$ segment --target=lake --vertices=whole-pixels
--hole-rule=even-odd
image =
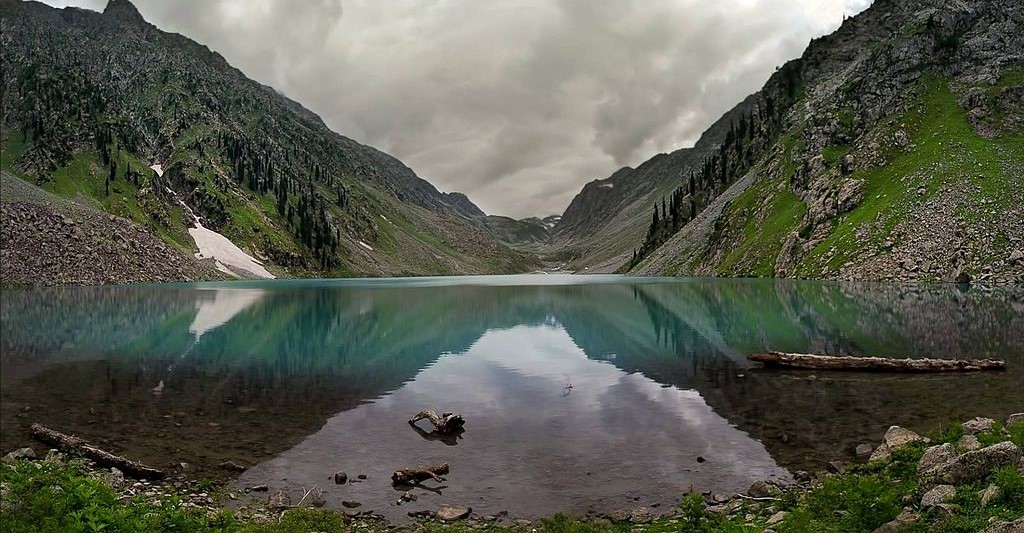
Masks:
[[[674,504],[685,491],[738,492],[759,479],[790,479],[789,471],[822,469],[829,460],[850,460],[857,443],[877,443],[889,424],[934,432],[957,418],[1002,417],[1024,409],[1024,290],[746,279],[633,278],[614,276],[528,275],[366,280],[305,280],[4,290],[0,314],[3,450],[29,444],[28,426],[35,421],[163,469],[182,470],[195,477],[226,478],[220,463],[231,460],[249,468],[231,482],[240,487],[260,484],[301,494],[302,488],[321,487],[330,508],[351,499],[396,521],[413,511],[450,503],[468,504],[480,515],[504,511],[523,517]],[[768,350],[850,355],[1007,359],[1008,371],[957,375],[910,375],[765,370],[745,361],[748,352]],[[390,486],[392,470],[444,461],[452,465],[447,481],[413,489],[418,500],[397,505],[401,492]],[[426,420],[411,428],[408,417],[425,408],[463,413],[466,432],[445,440],[430,434]],[[366,480],[339,486],[332,479],[339,469]]]

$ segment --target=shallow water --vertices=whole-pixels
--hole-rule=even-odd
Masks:
[[[1024,295],[1021,291],[762,280],[657,279],[540,275],[388,280],[302,280],[30,290],[2,292],[0,351],[4,449],[24,443],[28,424],[38,421],[164,468],[183,468],[201,478],[226,475],[216,466],[225,460],[251,465],[236,484],[269,484],[273,490],[321,487],[330,507],[352,499],[393,519],[444,503],[466,503],[481,515],[505,510],[518,517],[674,503],[684,490],[739,492],[756,479],[789,477],[787,469],[819,469],[828,460],[849,457],[857,443],[875,442],[891,423],[929,432],[955,418],[1004,415],[1024,410]],[[1007,372],[946,376],[787,372],[751,368],[745,354],[763,350],[921,357],[1002,357],[1010,362]],[[389,478],[395,468],[442,461],[452,464],[447,481],[413,489],[419,499],[399,506]],[[406,423],[411,414],[428,407],[465,414],[467,430],[457,439],[438,439]],[[367,480],[336,487],[332,477],[338,469]]]

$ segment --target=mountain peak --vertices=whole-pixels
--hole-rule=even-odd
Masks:
[[[104,15],[111,16],[125,23],[137,23],[146,24],[145,20],[138,10],[130,0],[109,0],[109,1],[103,12]]]

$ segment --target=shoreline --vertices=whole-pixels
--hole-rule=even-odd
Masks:
[[[99,468],[88,460],[72,459],[53,449],[40,456],[25,448],[8,453],[2,466],[0,523],[15,531],[29,516],[40,480],[63,495],[84,484],[98,484],[116,509],[155,509],[189,518],[197,530],[245,531],[298,531],[305,527],[338,525],[347,530],[376,531],[455,531],[478,530],[509,531],[615,531],[625,529],[663,531],[812,531],[821,526],[855,518],[860,531],[918,531],[950,523],[983,525],[986,532],[1017,531],[1024,521],[1024,412],[1001,421],[976,417],[930,438],[892,425],[877,446],[858,449],[860,462],[849,467],[835,462],[827,473],[794,472],[795,483],[787,486],[775,481],[756,481],[745,494],[681,494],[680,504],[656,509],[641,507],[609,510],[580,517],[560,514],[535,520],[505,515],[477,516],[469,506],[443,505],[436,511],[409,511],[409,523],[392,523],[371,511],[327,509],[315,490],[309,490],[297,503],[281,493],[268,492],[265,486],[237,490],[228,482],[218,483],[179,476],[156,482],[129,479],[116,469]],[[830,514],[821,511],[834,506]]]

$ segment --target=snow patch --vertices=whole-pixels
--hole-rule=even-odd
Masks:
[[[245,252],[221,234],[203,226],[200,219],[176,194],[173,190],[165,187],[166,191],[175,197],[185,211],[188,218],[195,224],[187,230],[199,250],[194,256],[199,259],[213,258],[217,269],[232,276],[239,277],[239,270],[253,276],[266,279],[272,279],[277,278],[264,267],[262,263]],[[161,165],[155,164],[152,167],[159,175],[162,171],[156,169]]]
[[[218,269],[232,275],[238,276],[234,269],[241,270],[259,278],[274,279],[274,275],[265,268],[262,263],[246,253],[228,239],[219,233],[204,227],[197,219],[196,227],[187,229],[189,234],[195,242],[200,251],[195,254],[198,259],[209,258],[214,258]]]
[[[155,163],[150,166],[150,168],[156,172],[158,176],[162,177],[163,176],[163,172],[162,165],[159,163]]]

